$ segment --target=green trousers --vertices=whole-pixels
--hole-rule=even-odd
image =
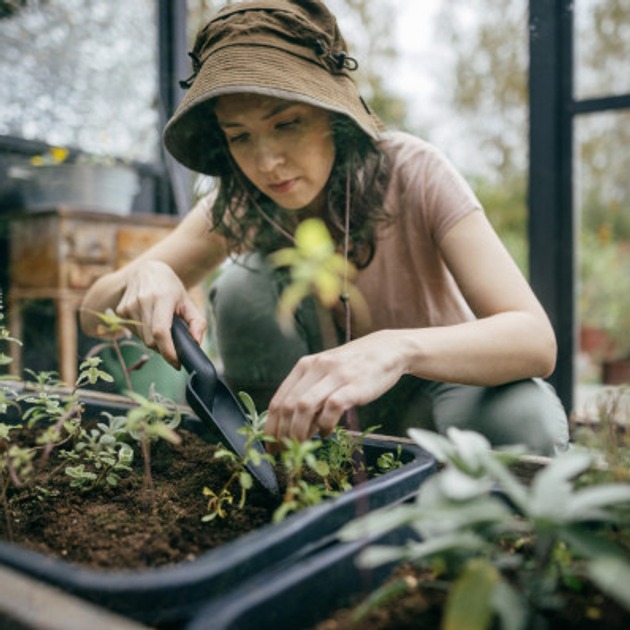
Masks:
[[[494,446],[524,444],[531,453],[553,455],[567,449],[569,440],[567,415],[553,388],[541,379],[530,379],[493,387],[483,387],[436,382],[405,375],[392,389],[375,401],[357,410],[362,428],[378,425],[381,433],[404,436],[410,427],[433,429],[443,434],[451,426],[483,433]],[[267,267],[259,254],[249,254],[228,265],[211,288],[210,296],[218,349],[221,357],[223,376],[234,391],[246,391],[254,400],[259,410],[266,409],[275,391],[301,356],[322,351],[324,347],[317,310],[313,300],[308,299],[303,302],[295,316],[295,331],[286,335],[276,321],[276,303],[286,279],[282,274]]]

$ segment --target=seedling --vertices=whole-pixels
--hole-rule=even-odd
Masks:
[[[98,423],[96,427],[88,431],[81,429],[79,438],[72,450],[62,451],[61,456],[77,464],[65,467],[65,472],[72,480],[70,485],[86,492],[105,485],[114,486],[118,484],[122,473],[131,472],[131,464],[133,460],[133,449],[129,444],[120,440],[128,434],[126,417],[115,417],[108,414],[108,423]]]
[[[202,517],[202,522],[209,522],[217,518],[225,518],[229,515],[228,508],[233,505],[238,509],[242,509],[245,504],[247,493],[253,486],[253,479],[246,466],[250,463],[258,465],[264,458],[273,463],[273,456],[266,454],[262,454],[251,446],[257,441],[268,442],[274,439],[264,434],[264,428],[267,416],[267,412],[258,413],[250,396],[244,392],[240,392],[239,396],[251,423],[242,429],[247,437],[246,444],[246,455],[242,459],[221,445],[215,452],[214,458],[223,460],[233,467],[233,472],[220,490],[216,491],[208,487],[204,487],[203,492],[204,496],[208,497],[207,514]],[[234,484],[238,484],[239,499],[235,504],[234,497]]]
[[[154,511],[155,507],[154,486],[151,471],[151,443],[158,440],[163,439],[173,444],[178,444],[181,440],[180,436],[175,432],[181,421],[181,416],[177,408],[168,408],[165,399],[153,392],[150,399],[134,392],[128,392],[128,395],[139,404],[128,412],[126,428],[131,436],[139,442],[144,464],[144,487]]]
[[[133,391],[130,373],[135,370],[139,369],[148,361],[149,357],[147,354],[143,354],[139,360],[133,365],[127,366],[121,349],[126,346],[137,347],[143,347],[138,341],[131,339],[132,334],[128,327],[141,327],[142,323],[135,320],[125,319],[118,316],[112,309],[108,309],[103,313],[89,311],[99,318],[101,322],[98,327],[98,334],[109,339],[105,342],[94,346],[90,351],[88,359],[96,355],[107,348],[112,348],[121,367],[127,390]]]
[[[350,282],[356,275],[356,267],[349,261],[347,252],[342,255],[335,251],[335,245],[325,224],[321,219],[311,218],[301,222],[295,231],[295,246],[279,250],[270,255],[271,266],[289,269],[291,280],[282,293],[278,305],[278,321],[284,330],[292,330],[294,321],[293,316],[302,300],[310,295],[315,296],[325,308],[332,308],[341,298],[349,309],[351,303],[356,317],[360,318],[363,322],[367,321],[368,310],[362,295]]]

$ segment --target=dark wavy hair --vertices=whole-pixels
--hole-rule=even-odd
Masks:
[[[364,268],[371,262],[376,250],[376,232],[378,223],[390,221],[390,217],[384,207],[384,199],[390,173],[389,160],[380,147],[347,116],[331,112],[330,118],[336,152],[331,174],[326,185],[326,206],[323,218],[336,244],[342,247],[344,240],[347,190],[350,196],[349,258],[358,268]],[[211,210],[214,229],[226,238],[231,251],[257,250],[267,253],[292,244],[284,232],[293,234],[298,223],[305,217],[300,211],[285,211],[248,181],[233,159],[222,133],[222,144],[220,150],[224,153],[226,168],[218,177],[218,192]]]

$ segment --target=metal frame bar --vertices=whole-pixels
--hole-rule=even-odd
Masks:
[[[187,0],[157,0],[158,38],[159,99],[160,103],[159,120],[159,129],[163,129],[166,123],[175,110],[183,92],[179,85],[179,80],[189,74],[187,32]],[[167,214],[181,214],[189,209],[191,201],[191,174],[180,167],[162,149],[161,158],[164,174],[162,178],[160,200],[158,211]]]
[[[555,386],[567,412],[572,412],[574,403],[574,359],[577,335],[576,302],[576,261],[573,176],[574,148],[574,118],[578,115],[630,107],[630,94],[575,101],[573,97],[574,66],[573,53],[573,14],[574,0],[529,0],[529,35],[530,57],[529,81],[530,135],[529,141],[530,159],[528,194],[529,200],[529,260],[531,284],[549,314],[558,339],[558,356],[557,369],[549,380]]]

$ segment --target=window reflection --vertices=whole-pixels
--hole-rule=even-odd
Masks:
[[[157,78],[157,45],[155,3],[150,0],[50,0],[21,9],[14,16],[0,20],[0,134],[45,141],[49,144],[71,146],[90,152],[148,162],[156,160],[159,137],[156,106]]]

